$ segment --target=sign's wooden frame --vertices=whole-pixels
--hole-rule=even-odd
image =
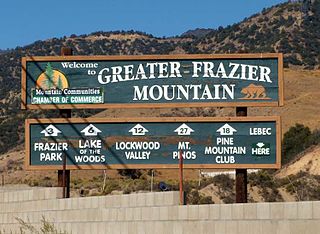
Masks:
[[[51,166],[36,166],[30,165],[30,124],[36,124],[63,123],[67,124],[78,123],[133,123],[139,122],[140,123],[154,122],[158,123],[175,122],[228,122],[265,122],[276,121],[276,164],[214,164],[210,165],[206,164],[184,164],[184,168],[191,169],[244,169],[257,169],[261,168],[280,169],[281,165],[281,121],[280,116],[262,116],[260,117],[221,117],[217,118],[213,117],[179,117],[175,118],[171,117],[161,118],[125,118],[103,119],[92,118],[82,119],[78,118],[62,119],[26,119],[25,124],[25,144],[26,148],[25,165],[25,170],[61,170],[62,166],[57,165]],[[67,166],[66,170],[88,169],[92,170],[99,169],[169,169],[175,169],[179,168],[178,161],[176,165],[170,164],[166,165],[154,164],[133,164],[127,165],[117,164],[102,166],[104,165],[91,165]]]
[[[24,57],[22,59],[21,101],[21,108],[24,109],[96,109],[103,108],[101,109],[110,108],[165,108],[188,107],[242,107],[255,106],[253,107],[283,106],[284,102],[283,85],[283,54],[279,53],[261,53],[259,54],[217,54],[209,55],[211,54],[173,55],[154,55],[132,56],[46,56]],[[75,61],[84,60],[88,61],[101,60],[117,60],[121,61],[128,60],[136,61],[141,60],[162,60],[166,59],[170,60],[193,59],[267,59],[270,58],[278,58],[278,101],[272,102],[195,102],[173,103],[136,103],[114,104],[42,104],[38,105],[32,104],[27,104],[27,96],[26,83],[27,75],[26,66],[28,61]]]

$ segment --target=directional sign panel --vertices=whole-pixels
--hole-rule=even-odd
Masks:
[[[26,169],[61,169],[64,155],[67,159],[67,169],[104,169],[109,168],[113,169],[134,168],[178,168],[180,154],[182,155],[185,168],[280,168],[280,117],[240,117],[236,118],[167,118],[121,119],[106,120],[102,119],[48,119],[26,120]],[[52,134],[48,134],[48,128],[51,129]],[[60,132],[52,131],[57,128]]]
[[[263,54],[256,54],[176,55],[119,56],[62,56],[30,57],[22,59],[22,108],[39,109],[112,108],[164,107],[235,106],[283,106],[283,63],[282,54],[273,53]]]

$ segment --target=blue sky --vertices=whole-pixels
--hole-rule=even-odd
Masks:
[[[68,36],[72,34],[87,34],[97,31],[126,30],[137,30],[152,34],[159,37],[166,36],[165,37],[178,35],[190,29],[201,28],[216,28],[220,26],[226,26],[240,21],[245,18],[266,8],[285,1],[281,0],[200,0],[193,1],[189,0],[160,0],[156,1],[138,0],[57,0],[53,1],[37,0],[2,0],[0,7],[0,49],[13,48],[26,45],[38,40],[43,40],[54,37]]]

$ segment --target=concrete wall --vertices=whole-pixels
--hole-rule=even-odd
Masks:
[[[137,194],[105,196],[82,198],[58,199],[61,194],[61,188],[37,188],[21,191],[0,191],[0,231],[19,233],[19,226],[15,216],[29,221],[38,228],[42,216],[54,223],[56,227],[69,233],[120,233],[141,234],[145,233],[160,234],[164,233],[169,234],[181,233],[186,234],[190,233],[236,234],[315,234],[320,233],[320,202],[269,203],[233,204],[179,206],[179,192],[141,193]]]

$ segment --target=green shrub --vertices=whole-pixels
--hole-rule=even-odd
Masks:
[[[263,187],[261,192],[260,193],[260,194],[263,198],[265,202],[279,202],[283,201],[283,199],[279,192],[277,188],[274,187],[270,188]]]
[[[276,186],[275,182],[271,174],[266,170],[259,170],[258,172],[254,173],[250,173],[248,176],[248,181],[251,186],[266,187],[272,188],[272,187]]]
[[[228,196],[224,197],[223,196],[222,201],[226,204],[231,204],[235,202],[235,201],[234,197]]]
[[[212,197],[210,196],[200,196],[199,203],[200,204],[212,204],[215,202],[212,201]]]
[[[189,193],[187,195],[187,204],[197,205],[198,204],[213,204],[212,197],[210,196],[204,196],[200,194],[198,190],[194,189]]]
[[[187,204],[199,204],[200,196],[199,192],[197,191],[199,190],[192,190],[191,192],[187,194]]]
[[[119,169],[118,171],[120,175],[125,177],[133,179],[137,179],[140,178],[141,174],[142,176],[141,170],[133,169]]]
[[[222,175],[218,175],[214,177],[213,176],[213,181],[214,185],[219,186],[219,187],[224,189],[225,190],[233,190],[234,184],[235,186],[235,182],[234,180],[229,177],[231,176],[224,174],[220,174]]]
[[[120,190],[121,188],[118,182],[119,181],[112,180],[108,180],[106,183],[106,185],[104,189],[103,194],[109,194],[113,191],[116,190]]]
[[[206,187],[211,184],[215,182],[215,179],[212,177],[208,177],[210,178],[203,178],[201,181],[199,189],[205,188]]]
[[[285,164],[289,163],[297,154],[301,152],[314,143],[314,137],[311,132],[309,128],[301,124],[296,124],[295,126],[290,128],[284,135],[282,146],[282,163]]]

